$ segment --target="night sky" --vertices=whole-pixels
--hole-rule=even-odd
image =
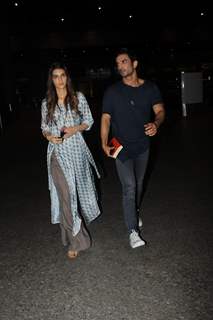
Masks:
[[[174,73],[173,79],[181,69],[199,68],[207,63],[211,67],[213,52],[213,14],[206,1],[190,4],[186,1],[172,1],[168,4],[164,1],[109,1],[97,0],[83,1],[59,0],[55,2],[47,0],[8,0],[8,15],[3,15],[0,23],[4,24],[1,30],[3,42],[7,42],[1,54],[2,67],[6,75],[9,68],[13,74],[14,82],[24,78],[32,80],[36,75],[44,80],[47,68],[54,60],[63,60],[70,65],[74,76],[87,75],[88,70],[95,69],[95,70],[112,68],[113,52],[118,47],[136,47],[142,61],[142,72],[158,80],[162,75],[169,78],[168,71]],[[11,76],[8,81],[12,84]],[[6,83],[7,88],[12,86]]]
[[[188,32],[197,28],[209,30],[211,28],[213,15],[209,8],[203,1],[198,4],[189,5],[186,1],[171,2],[169,5],[163,2],[145,1],[103,1],[99,0],[85,1],[81,1],[59,0],[54,5],[52,1],[19,0],[15,1],[9,1],[9,14],[10,30],[11,34],[28,34],[32,32],[42,33],[45,32],[64,31],[68,32],[73,31],[100,30],[118,30],[122,31],[131,30],[134,36],[140,37],[140,35],[148,38],[150,34],[154,34],[158,35],[161,30],[167,29]]]

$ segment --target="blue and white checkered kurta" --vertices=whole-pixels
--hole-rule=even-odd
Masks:
[[[100,212],[97,202],[97,196],[91,164],[94,168],[99,178],[100,176],[91,153],[81,133],[78,132],[67,139],[64,139],[63,144],[54,144],[49,141],[47,152],[47,158],[48,178],[51,201],[51,221],[53,224],[60,223],[60,206],[57,192],[51,175],[50,162],[53,150],[67,181],[70,193],[71,206],[73,225],[73,233],[74,237],[79,231],[81,226],[81,219],[79,214],[78,201],[79,198],[81,213],[85,219],[86,223],[88,223],[95,219],[100,213]],[[70,109],[68,111],[62,106],[56,107],[54,114],[54,121],[48,124],[46,123],[47,109],[46,100],[43,100],[41,108],[42,119],[41,122],[41,127],[42,131],[50,133],[55,136],[60,136],[60,129],[65,126],[68,127],[78,125],[84,123],[89,126],[87,130],[89,130],[93,123],[93,118],[86,99],[82,93],[78,92],[78,107],[81,115]]]

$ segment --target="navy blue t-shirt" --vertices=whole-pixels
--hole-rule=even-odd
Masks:
[[[112,134],[121,142],[124,147],[118,156],[120,160],[124,161],[124,160],[137,157],[140,154],[146,151],[149,147],[149,137],[145,135],[144,125],[151,121],[152,108],[154,104],[162,103],[161,93],[156,85],[150,81],[146,81],[141,85],[137,87],[128,86],[121,81],[108,88],[104,95],[103,102],[103,108],[102,112],[110,114],[112,127]]]

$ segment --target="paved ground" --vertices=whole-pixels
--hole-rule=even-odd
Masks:
[[[213,176],[212,128],[213,111],[210,109],[191,114],[188,119],[174,118],[168,119],[161,131],[160,136],[153,141],[152,154],[142,211],[143,223],[143,235],[148,244],[144,248],[130,249],[121,210],[121,193],[112,159],[104,159],[105,175],[100,182],[101,199],[103,215],[91,225],[90,229],[93,239],[93,247],[80,255],[75,261],[69,261],[61,244],[58,225],[50,225],[50,205],[47,187],[46,160],[46,143],[41,138],[39,127],[39,113],[31,110],[26,110],[18,119],[12,123],[0,138],[1,151],[0,170],[0,210],[1,214],[0,229],[0,255],[1,293],[0,314],[2,320],[71,320],[210,320],[213,316],[213,302],[212,240],[213,190],[212,186]],[[87,138],[90,144],[93,139]]]

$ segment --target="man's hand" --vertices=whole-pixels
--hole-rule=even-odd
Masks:
[[[111,147],[107,145],[102,145],[103,150],[105,154],[109,157],[111,157],[110,153],[111,151],[112,149],[113,151],[114,147]]]
[[[145,134],[148,136],[154,136],[157,132],[157,125],[153,122],[151,122],[144,125],[145,130]]]

